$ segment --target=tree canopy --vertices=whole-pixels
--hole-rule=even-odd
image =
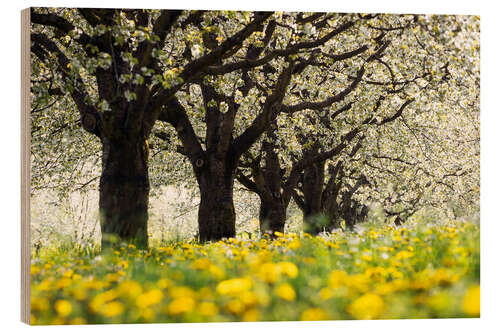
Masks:
[[[150,185],[181,184],[199,188],[201,199],[198,219],[201,240],[235,236],[234,179],[261,197],[261,224],[276,215],[281,222],[271,231],[283,231],[287,208],[293,197],[302,209],[315,190],[320,199],[336,193],[329,205],[337,204],[337,214],[346,220],[348,209],[359,212],[369,204],[379,203],[387,215],[405,219],[421,207],[435,206],[457,215],[470,213],[478,208],[479,180],[479,18],[470,16],[316,13],[35,8],[31,11],[32,38],[32,191],[52,188],[62,192],[89,188],[100,179],[102,229],[126,237],[144,236]],[[114,216],[131,216],[142,223],[124,230]],[[106,198],[127,198],[131,196],[143,198],[125,208]]]

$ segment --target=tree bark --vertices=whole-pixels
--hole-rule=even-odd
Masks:
[[[287,205],[283,201],[282,197],[274,198],[271,200],[264,198],[264,196],[260,196],[261,202],[259,214],[260,226],[260,230],[262,235],[267,233],[273,236],[275,232],[282,232],[283,234],[286,220],[286,213]]]
[[[323,184],[324,182],[324,173],[325,161],[313,164],[312,165],[304,169],[304,175],[302,185],[304,196],[304,204],[303,211],[305,226],[305,231],[314,235],[318,234],[327,228],[327,219],[322,209]]]
[[[149,189],[150,191],[148,172],[148,144],[146,139],[132,140],[123,138],[110,140],[105,137],[102,141],[103,146],[102,165],[102,172],[100,180],[100,189],[99,203],[101,230],[103,238],[103,246],[109,246],[115,236],[122,241],[132,242],[141,247],[147,247],[148,241],[147,229],[148,213]]]
[[[234,170],[230,170],[229,172],[225,172],[225,168],[222,162],[212,158],[208,166],[203,165],[206,163],[203,159],[198,159],[195,163],[194,168],[203,169],[197,175],[201,198],[200,202],[198,218],[199,230],[199,237],[201,242],[212,241],[216,241],[224,238],[235,237],[236,232],[235,223],[236,218],[233,200]]]

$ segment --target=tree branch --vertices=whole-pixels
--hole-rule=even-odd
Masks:
[[[335,103],[343,100],[349,93],[355,89],[360,82],[364,73],[364,67],[362,67],[357,73],[356,77],[351,83],[348,87],[339,93],[324,100],[320,102],[304,102],[293,105],[284,105],[281,110],[285,113],[292,114],[299,111],[307,109],[312,110],[318,110],[329,106]]]

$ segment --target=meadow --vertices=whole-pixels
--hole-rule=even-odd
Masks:
[[[167,242],[146,250],[139,250],[132,244],[118,244],[114,248],[99,252],[90,247],[45,247],[33,250],[31,270],[31,323],[36,325],[53,324],[139,323],[158,322],[216,322],[239,321],[386,319],[480,317],[480,286],[479,223],[471,220],[433,220],[424,216],[416,216],[400,227],[375,221],[363,224],[352,231],[335,231],[331,233],[312,236],[306,233],[278,233],[274,239],[243,233],[235,238],[203,244],[192,241]]]

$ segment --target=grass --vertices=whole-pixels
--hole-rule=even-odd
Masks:
[[[32,256],[31,277],[31,324],[66,324],[176,322],[246,321],[428,318],[479,317],[479,225],[473,222],[453,221],[431,223],[416,219],[401,227],[366,223],[356,232],[340,232],[314,237],[304,233],[279,235],[276,240],[236,238],[202,245],[190,242],[169,243],[149,250],[137,250],[134,245],[126,244],[98,253],[73,249],[44,248]]]

